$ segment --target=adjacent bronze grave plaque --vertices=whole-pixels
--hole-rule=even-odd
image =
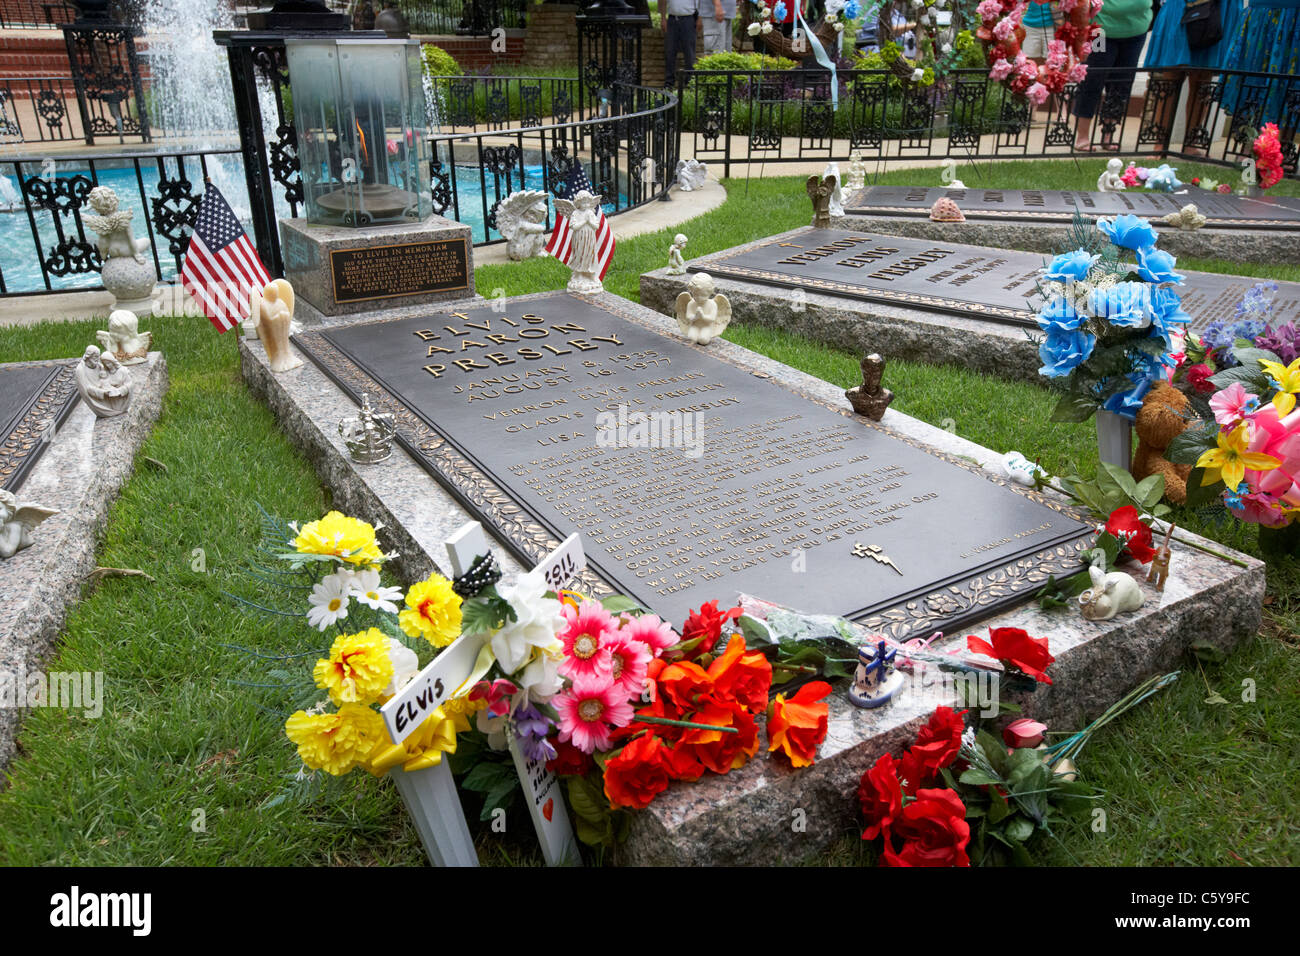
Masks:
[[[1036,328],[1037,280],[1050,256],[933,240],[810,227],[751,246],[728,250],[691,261],[689,270],[785,287],[924,310],[946,312]],[[1184,309],[1192,318],[1191,329],[1201,329],[1215,319],[1232,317],[1235,305],[1258,279],[1179,270],[1187,277],[1178,289]],[[1279,323],[1300,316],[1300,283],[1281,282],[1272,302]]]
[[[486,307],[313,331],[295,337],[297,344],[357,401],[363,392],[397,418],[400,440],[415,457],[497,533],[529,565],[575,529],[581,532],[592,569],[605,583],[675,622],[706,600],[733,601],[741,591],[802,609],[848,616],[900,637],[956,627],[1030,596],[1050,575],[1075,570],[1091,530],[1045,496],[1025,491],[899,435],[719,357],[719,348],[700,349],[642,324],[644,310],[557,294],[509,304],[505,314]]]
[[[61,361],[0,364],[0,488],[13,492],[17,490],[52,438],[53,432],[66,418],[79,399],[74,377],[75,362]]]
[[[1113,193],[1066,190],[1034,190],[948,189],[937,187],[869,186],[855,193],[845,205],[846,214],[928,216],[935,200],[945,196],[954,200],[968,218],[1070,222],[1076,210],[1091,217],[1131,214],[1154,219],[1177,211],[1190,202],[1209,219],[1208,225],[1217,228],[1238,228],[1300,230],[1300,210],[1292,202],[1268,197],[1241,197],[1192,188],[1183,193],[1163,193],[1139,189]]]
[[[335,302],[342,304],[439,292],[467,290],[469,286],[467,241],[459,238],[336,250],[330,251],[330,264]]]

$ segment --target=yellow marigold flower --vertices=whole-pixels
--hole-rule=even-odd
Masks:
[[[322,518],[304,526],[292,543],[299,553],[333,555],[351,564],[370,566],[382,563],[384,556],[377,543],[375,528],[368,523],[344,515],[336,511],[331,511]]]
[[[400,612],[399,621],[402,630],[411,637],[422,636],[436,647],[442,647],[450,644],[461,635],[461,598],[452,589],[450,581],[435,572],[425,581],[412,585],[405,598],[407,609]]]
[[[442,705],[441,709],[447,717],[453,721],[458,732],[467,732],[472,728],[468,716],[487,707],[487,701],[485,697],[472,702],[467,695],[446,700]]]
[[[376,748],[390,741],[381,716],[370,708],[359,704],[345,704],[334,714],[312,715],[300,710],[288,718],[285,725],[286,734],[297,747],[299,756],[306,766],[338,776],[346,774],[359,765],[365,765]]]
[[[329,658],[318,660],[313,671],[316,686],[328,690],[331,699],[337,705],[349,703],[367,703],[376,700],[392,679],[395,669],[390,656],[388,638],[375,627],[366,631],[338,636],[332,645]]]

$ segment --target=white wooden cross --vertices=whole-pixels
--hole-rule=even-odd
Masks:
[[[508,734],[508,746],[520,780],[524,796],[546,863],[551,866],[581,864],[580,856],[558,779],[546,766],[544,760],[530,760],[523,753],[514,732]],[[557,590],[565,585],[586,566],[578,534],[574,533],[534,568],[547,582],[550,587]],[[477,557],[490,553],[487,541],[479,522],[471,521],[457,531],[446,543],[453,576],[459,576],[467,572]]]

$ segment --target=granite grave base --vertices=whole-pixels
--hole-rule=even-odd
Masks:
[[[760,754],[747,766],[724,777],[708,776],[696,784],[676,784],[635,817],[632,834],[617,856],[623,864],[765,864],[801,858],[854,831],[856,778],[883,752],[902,748],[936,703],[946,702],[941,685],[910,685],[895,703],[876,711],[862,711],[849,704],[840,686],[832,697],[830,731],[815,766],[793,772],[784,758]],[[1109,623],[1085,623],[1075,611],[1041,612],[1031,602],[994,615],[969,628],[971,633],[990,625],[1017,625],[1052,638],[1054,686],[1041,688],[1025,701],[1027,712],[1063,729],[1079,727],[1147,676],[1177,668],[1189,644],[1200,639],[1228,649],[1257,629],[1264,586],[1263,564],[1241,556],[1242,567],[1176,543],[1170,583],[1162,595],[1143,585],[1149,604],[1138,613]],[[435,567],[445,572],[442,542],[471,515],[401,446],[379,465],[356,465],[349,458],[335,427],[342,417],[355,415],[356,405],[339,386],[312,362],[279,376],[270,372],[261,342],[242,341],[241,370],[250,389],[266,401],[290,439],[307,454],[334,495],[334,506],[385,524],[380,543],[401,553],[393,570],[406,581],[418,580]],[[719,339],[709,346],[721,358],[776,381],[814,401],[846,404],[839,388]],[[1000,454],[891,410],[883,424],[943,453],[991,468]],[[674,335],[675,325],[665,318],[607,294],[594,298],[649,329]],[[489,538],[508,582],[523,570],[502,542]],[[521,308],[553,294],[514,298]],[[799,809],[806,827],[793,826]],[[736,595],[718,593],[724,603]]]
[[[74,406],[16,492],[17,499],[59,510],[34,531],[35,544],[0,562],[0,670],[14,676],[41,671],[53,655],[68,607],[80,597],[84,580],[95,568],[98,537],[105,525],[110,508],[132,471],[134,458],[160,412],[168,381],[166,362],[161,352],[151,352],[146,363],[128,367],[135,389],[130,408],[121,416],[99,420],[84,402]],[[0,706],[0,769],[13,757],[23,709]]]

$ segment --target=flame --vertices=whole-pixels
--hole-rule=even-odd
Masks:
[[[363,166],[368,166],[369,161],[365,135],[358,121],[354,120],[356,130],[358,135],[362,153],[362,162]]]

